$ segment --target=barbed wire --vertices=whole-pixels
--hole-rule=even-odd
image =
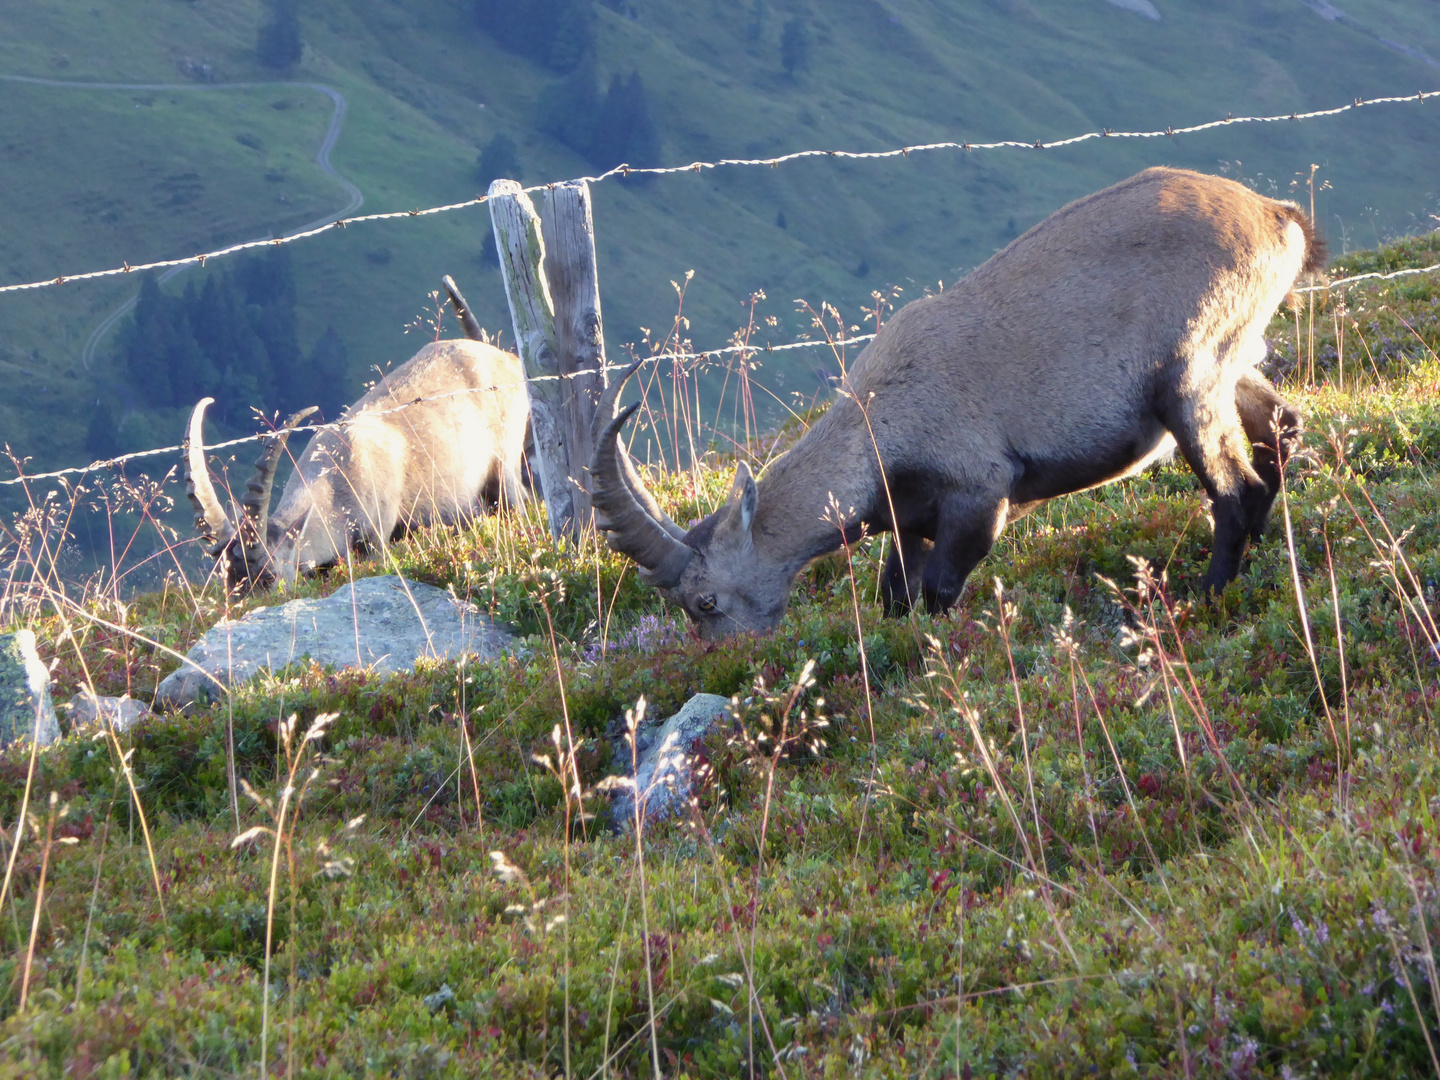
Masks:
[[[1299,293],[1308,293],[1326,291],[1368,280],[1387,280],[1415,274],[1420,274],[1440,271],[1440,262],[1427,267],[1403,269],[1391,272],[1374,272],[1351,276],[1320,284],[1299,288],[1292,291]]]
[[[946,141],[911,145],[882,151],[806,150],[765,158],[727,158],[667,167],[633,167],[625,163],[595,175],[533,185],[522,189],[528,194],[566,183],[599,183],[615,177],[672,175],[718,168],[767,166],[773,168],[794,161],[820,157],[850,160],[877,160],[943,150],[967,151],[1009,149],[1039,150],[1064,148],[1096,139],[1146,139],[1193,134],[1230,125],[1308,120],[1333,116],[1366,106],[1419,102],[1440,93],[1440,89],[1403,96],[1390,96],[1367,99],[1355,98],[1352,103],[1333,108],[1267,116],[1231,117],[1178,128],[1168,127],[1162,130],[1119,132],[1103,129],[1052,141],[1003,140],[990,142]],[[286,244],[354,224],[428,216],[478,206],[490,201],[486,194],[465,201],[421,209],[375,213],[345,218],[284,237],[243,242],[202,254],[135,265],[125,262],[121,267],[52,277],[25,283],[0,286],[0,294],[57,286],[63,284],[193,264],[203,266],[207,261],[262,247]]]
[[[666,352],[641,358],[640,363],[646,365],[665,361],[706,360],[732,354],[769,354],[814,347],[841,348],[873,340],[876,335],[871,333],[835,339],[803,340],[788,343],[757,345],[739,344],[703,351],[687,350]],[[85,465],[0,480],[0,488],[109,470],[134,460],[182,452],[186,446],[182,443],[98,460]],[[369,410],[326,423],[298,426],[290,430],[293,435],[311,434],[329,430],[340,430],[362,417],[369,419],[392,414],[418,405],[472,393],[499,392],[500,386],[467,388],[438,395],[416,398],[382,410]],[[1365,281],[1381,281],[1440,271],[1439,263],[1426,267],[1360,274],[1293,290],[1298,293],[1323,292]],[[527,377],[527,382],[561,381],[626,370],[630,363],[609,364],[568,373]],[[207,445],[206,453],[269,439],[274,432],[262,432]]]
[[[282,237],[262,239],[242,242],[202,254],[135,265],[124,263],[121,267],[72,275],[59,275],[54,278],[0,287],[0,294],[34,289],[139,272],[194,264],[201,266],[211,260],[262,247],[282,245],[319,235],[354,223],[422,217],[480,205],[488,201],[488,196],[479,196],[467,201],[422,209],[375,213],[349,218],[341,218],[320,226]]]
[[[797,160],[821,157],[860,160],[884,159],[937,150],[1048,149],[1061,148],[1100,138],[1155,138],[1191,134],[1234,124],[1300,121],[1337,115],[1364,106],[1425,101],[1440,91],[1425,91],[1411,95],[1361,99],[1335,108],[1269,116],[1230,117],[1191,126],[1144,132],[1116,132],[1104,129],[1054,141],[936,142],[880,151],[804,150],[768,158],[697,161],[683,166],[638,168],[623,164],[599,174],[523,188],[526,194],[548,189],[560,183],[600,183],[611,178],[638,175],[671,175],[724,167],[777,166]],[[470,200],[422,209],[376,213],[342,219],[284,237],[242,242],[204,254],[131,266],[128,262],[117,268],[0,287],[0,294],[156,269],[195,264],[257,248],[285,244],[357,223],[423,217],[486,204],[490,196],[482,195]],[[770,353],[820,346],[836,348],[870,341],[874,333],[835,340],[805,340],[775,345],[733,345],[711,350],[667,352],[642,358],[642,363],[717,358],[724,355]],[[0,480],[0,488],[114,469],[131,461],[184,451],[184,443],[114,456],[84,465]],[[475,392],[498,392],[499,386],[467,388],[445,394],[413,399],[384,410],[369,410],[328,423],[300,426],[291,430],[296,435],[343,429],[362,416],[369,420],[433,401]],[[1385,280],[1440,270],[1440,263],[1427,267],[1357,275],[1293,290],[1300,293],[1321,292],[1367,280]],[[528,377],[529,382],[553,381],[624,370],[629,364],[611,364],[570,373]],[[274,433],[264,432],[215,443],[205,449],[209,452],[266,440]]]
[[[874,333],[830,340],[805,340],[775,345],[734,345],[706,351],[674,351],[641,358],[641,364],[647,365],[668,360],[707,360],[729,354],[743,353],[747,354],[774,353],[810,347],[828,346],[838,348],[872,340]],[[292,435],[312,434],[329,430],[339,431],[362,418],[368,420],[396,413],[419,405],[474,393],[500,392],[501,386],[471,387],[436,395],[415,398],[384,409],[370,409],[329,422],[297,426],[289,430]],[[0,487],[13,486],[40,481],[109,470],[134,460],[183,452],[186,444],[182,443],[97,460],[86,465],[21,476],[0,481]],[[558,381],[627,370],[631,364],[607,364],[568,373],[527,377],[526,382]],[[275,432],[261,432],[207,445],[206,453],[269,439]]]

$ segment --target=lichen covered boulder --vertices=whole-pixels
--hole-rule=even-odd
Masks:
[[[653,821],[686,811],[692,792],[692,778],[698,748],[706,737],[726,722],[731,700],[718,695],[702,693],[692,696],[678,712],[657,726],[643,725],[636,733],[634,757],[633,788],[628,785],[618,788],[610,809],[612,821],[621,829],[634,828],[638,797],[645,820]],[[632,757],[628,741],[621,741],[616,748],[617,755],[623,759]]]
[[[512,639],[474,606],[441,589],[391,575],[363,579],[344,586],[325,599],[298,599],[216,624],[188,653],[184,664],[161,683],[155,698],[155,709],[176,710],[203,698],[212,700],[266,668],[276,670],[306,658],[337,669],[360,668],[386,673],[410,669],[421,658],[456,658],[467,653],[489,660],[504,651]]]

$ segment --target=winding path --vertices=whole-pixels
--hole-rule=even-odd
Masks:
[[[329,126],[319,146],[315,160],[320,169],[344,189],[348,200],[343,208],[293,229],[294,233],[305,232],[340,218],[349,217],[364,204],[364,195],[356,185],[335,170],[329,157],[340,136],[348,108],[345,96],[338,90],[324,84],[305,82],[247,82],[214,84],[176,83],[139,84],[49,79],[25,76],[0,74],[0,81],[74,89],[171,92],[176,91],[213,91],[291,87],[311,89],[327,96],[334,106]],[[82,364],[86,372],[93,375],[91,364],[98,346],[106,336],[134,307],[138,298],[137,293],[103,318],[86,340],[81,356]],[[164,283],[190,267],[173,267],[162,273],[159,280]]]

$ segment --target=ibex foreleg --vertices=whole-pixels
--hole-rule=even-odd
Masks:
[[[921,595],[922,578],[934,545],[927,539],[915,532],[897,530],[893,538],[891,550],[886,562],[881,581],[881,593],[886,615],[897,616],[907,615]]]
[[[934,547],[921,573],[921,590],[927,611],[933,614],[942,614],[956,602],[971,571],[989,552],[1005,523],[1008,501],[1005,496],[982,492],[951,495],[941,503]]]

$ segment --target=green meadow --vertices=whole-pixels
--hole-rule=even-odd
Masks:
[[[15,745],[0,758],[6,874],[0,901],[0,1069],[13,1076],[612,1077],[1425,1076],[1437,1065],[1437,724],[1440,412],[1440,290],[1433,272],[1313,294],[1276,316],[1269,369],[1307,416],[1307,451],[1290,462],[1286,497],[1239,579],[1212,601],[1196,594],[1211,534],[1194,477],[1173,463],[1122,484],[1057,500],[1008,531],[947,618],[882,619],[875,603],[884,538],[865,539],[806,570],[777,633],[703,644],[620,557],[593,542],[557,548],[535,512],[488,517],[466,531],[423,532],[357,573],[399,571],[470,598],[519,635],[514,655],[491,663],[435,663],[394,678],[302,664],[268,674],[222,701],[117,734],[78,731],[40,754]],[[0,595],[2,625],[34,627],[61,700],[82,687],[145,699],[199,634],[236,606],[183,553],[160,591],[124,600],[106,578],[77,593],[39,559]],[[666,716],[697,691],[732,696],[732,717],[704,745],[693,802],[675,819],[617,832],[607,798],[631,755],[629,718]],[[651,487],[676,521],[697,517],[724,499],[734,459],[712,451],[692,468],[652,470]],[[1341,259],[1333,276],[1434,265],[1435,234]],[[804,428],[803,416],[739,449],[757,463]],[[332,592],[341,573],[300,586],[302,596]]]

